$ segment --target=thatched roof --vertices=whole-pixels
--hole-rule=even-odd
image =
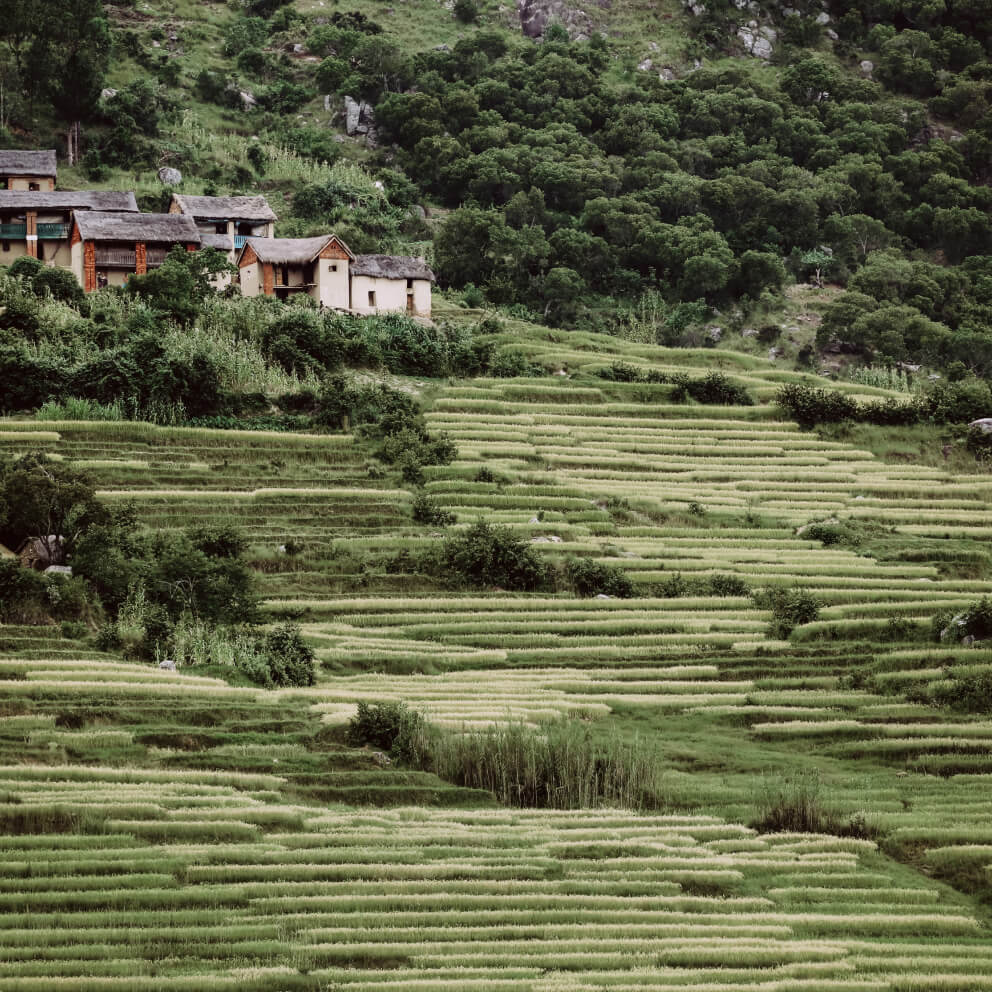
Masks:
[[[55,177],[57,173],[55,149],[48,150],[0,150],[0,174],[18,176],[38,176]]]
[[[121,212],[137,212],[138,208],[134,194],[130,192],[103,191],[57,192],[18,191],[0,190],[0,210],[22,209],[81,210],[91,210]]]
[[[422,259],[406,256],[376,255],[357,255],[349,268],[352,275],[391,279],[413,279],[434,281],[434,274]]]
[[[334,238],[334,235],[325,235],[317,237],[300,239],[252,237],[247,239],[243,251],[250,245],[260,261],[267,263],[282,264],[303,264],[313,261],[330,241]]]
[[[201,236],[192,217],[179,214],[127,213],[88,211],[74,215],[82,239],[88,241],[131,241],[135,242],[172,243],[179,242],[201,244]]]
[[[202,219],[218,219],[272,221],[277,219],[264,196],[199,196],[180,194],[173,194],[173,198],[183,214]]]
[[[234,244],[233,237],[227,234],[220,234],[204,232],[200,232],[201,247],[206,248],[214,248],[226,252],[233,250]]]

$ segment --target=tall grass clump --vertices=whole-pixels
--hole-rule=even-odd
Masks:
[[[126,419],[121,403],[117,400],[105,405],[88,398],[68,397],[59,401],[50,400],[43,404],[35,414],[35,419],[43,421],[122,421]]]
[[[912,380],[905,370],[889,366],[878,366],[871,365],[854,368],[849,375],[849,381],[871,387],[890,389],[907,394],[913,392]]]
[[[763,832],[821,833],[863,838],[872,836],[875,831],[868,824],[862,812],[845,817],[838,813],[826,800],[818,770],[799,770],[791,776],[769,775],[763,776],[755,791],[754,800],[757,815],[749,826]]]
[[[661,803],[658,767],[653,755],[637,744],[614,737],[603,742],[595,740],[587,728],[563,721],[538,730],[516,722],[474,733],[438,735],[431,743],[431,768],[439,776],[458,785],[490,791],[502,803],[514,807],[572,809],[605,806],[639,809],[656,807]]]

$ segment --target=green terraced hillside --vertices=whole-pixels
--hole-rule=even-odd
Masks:
[[[430,427],[447,430],[459,449],[453,464],[426,469],[428,494],[458,517],[454,533],[481,519],[504,524],[553,559],[575,554],[622,567],[634,584],[634,598],[453,591],[401,564],[445,538],[441,529],[412,522],[412,494],[392,475],[370,479],[364,445],[356,437],[156,427],[122,422],[2,422],[0,451],[39,450],[88,470],[105,501],[134,500],[141,523],[168,529],[206,521],[242,527],[268,619],[296,618],[322,664],[315,687],[272,691],[230,684],[222,672],[171,671],[104,653],[46,627],[0,627],[0,989],[246,989],[771,990],[979,989],[992,987],[987,901],[992,890],[992,720],[932,705],[933,690],[949,680],[992,671],[992,649],[927,643],[917,632],[939,608],[961,609],[986,593],[992,475],[925,456],[900,460],[778,420],[771,399],[779,383],[801,377],[744,354],[668,350],[593,336],[522,328],[512,343],[561,376],[440,382],[425,386]],[[344,729],[359,701],[402,701],[456,734],[515,720],[536,727],[561,718],[650,746],[663,771],[661,809],[501,810],[491,796],[346,745]],[[860,829],[853,835],[759,832],[753,827],[763,787],[816,772],[833,810]],[[620,360],[648,369],[701,373],[722,365],[760,401],[750,408],[672,402],[669,387],[598,380],[594,372]],[[821,603],[820,617],[783,639],[769,635],[771,615],[746,594],[701,594],[700,580],[735,577],[749,590],[802,585]],[[803,533],[804,524],[825,519],[868,528],[865,547],[826,546]]]

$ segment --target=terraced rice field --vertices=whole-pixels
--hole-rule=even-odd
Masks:
[[[891,621],[926,622],[937,609],[963,607],[991,590],[975,568],[992,530],[992,476],[892,462],[777,420],[768,399],[792,374],[747,356],[669,351],[574,334],[564,342],[532,337],[514,345],[571,377],[438,384],[427,419],[458,444],[455,464],[428,470],[427,491],[464,526],[480,518],[505,524],[554,559],[574,554],[621,566],[636,585],[634,599],[454,592],[383,562],[434,545],[444,534],[411,522],[412,492],[368,475],[367,454],[353,438],[158,428],[146,425],[6,422],[0,425],[0,452],[42,449],[87,468],[107,500],[135,500],[141,520],[163,527],[234,522],[246,532],[269,616],[299,618],[323,666],[313,689],[270,692],[119,660],[45,629],[0,627],[0,989],[522,989],[864,990],[992,988],[992,950],[983,903],[992,882],[992,720],[913,701],[954,674],[992,671],[992,649],[925,644]],[[453,731],[566,718],[649,742],[665,768],[666,808],[656,812],[498,810],[490,796],[380,762],[343,744],[343,727],[360,700],[403,700]],[[871,840],[820,834],[760,834],[748,826],[763,781],[816,767],[839,814],[861,817]],[[596,381],[585,374],[614,360],[700,374],[718,361],[760,401],[748,409],[672,404],[666,387]],[[700,579],[739,578],[751,589],[802,584],[822,603],[820,618],[783,641],[768,636],[770,615],[747,596],[699,593]],[[874,525],[869,544],[855,552],[811,541],[800,528],[823,518]],[[474,481],[484,466],[496,481]]]

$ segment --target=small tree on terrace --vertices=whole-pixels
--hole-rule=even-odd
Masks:
[[[66,465],[53,460],[40,451],[0,466],[0,534],[15,545],[26,539],[36,539],[41,542],[50,560],[59,561],[90,526],[107,521],[107,511],[96,499],[94,488],[87,478]]]

